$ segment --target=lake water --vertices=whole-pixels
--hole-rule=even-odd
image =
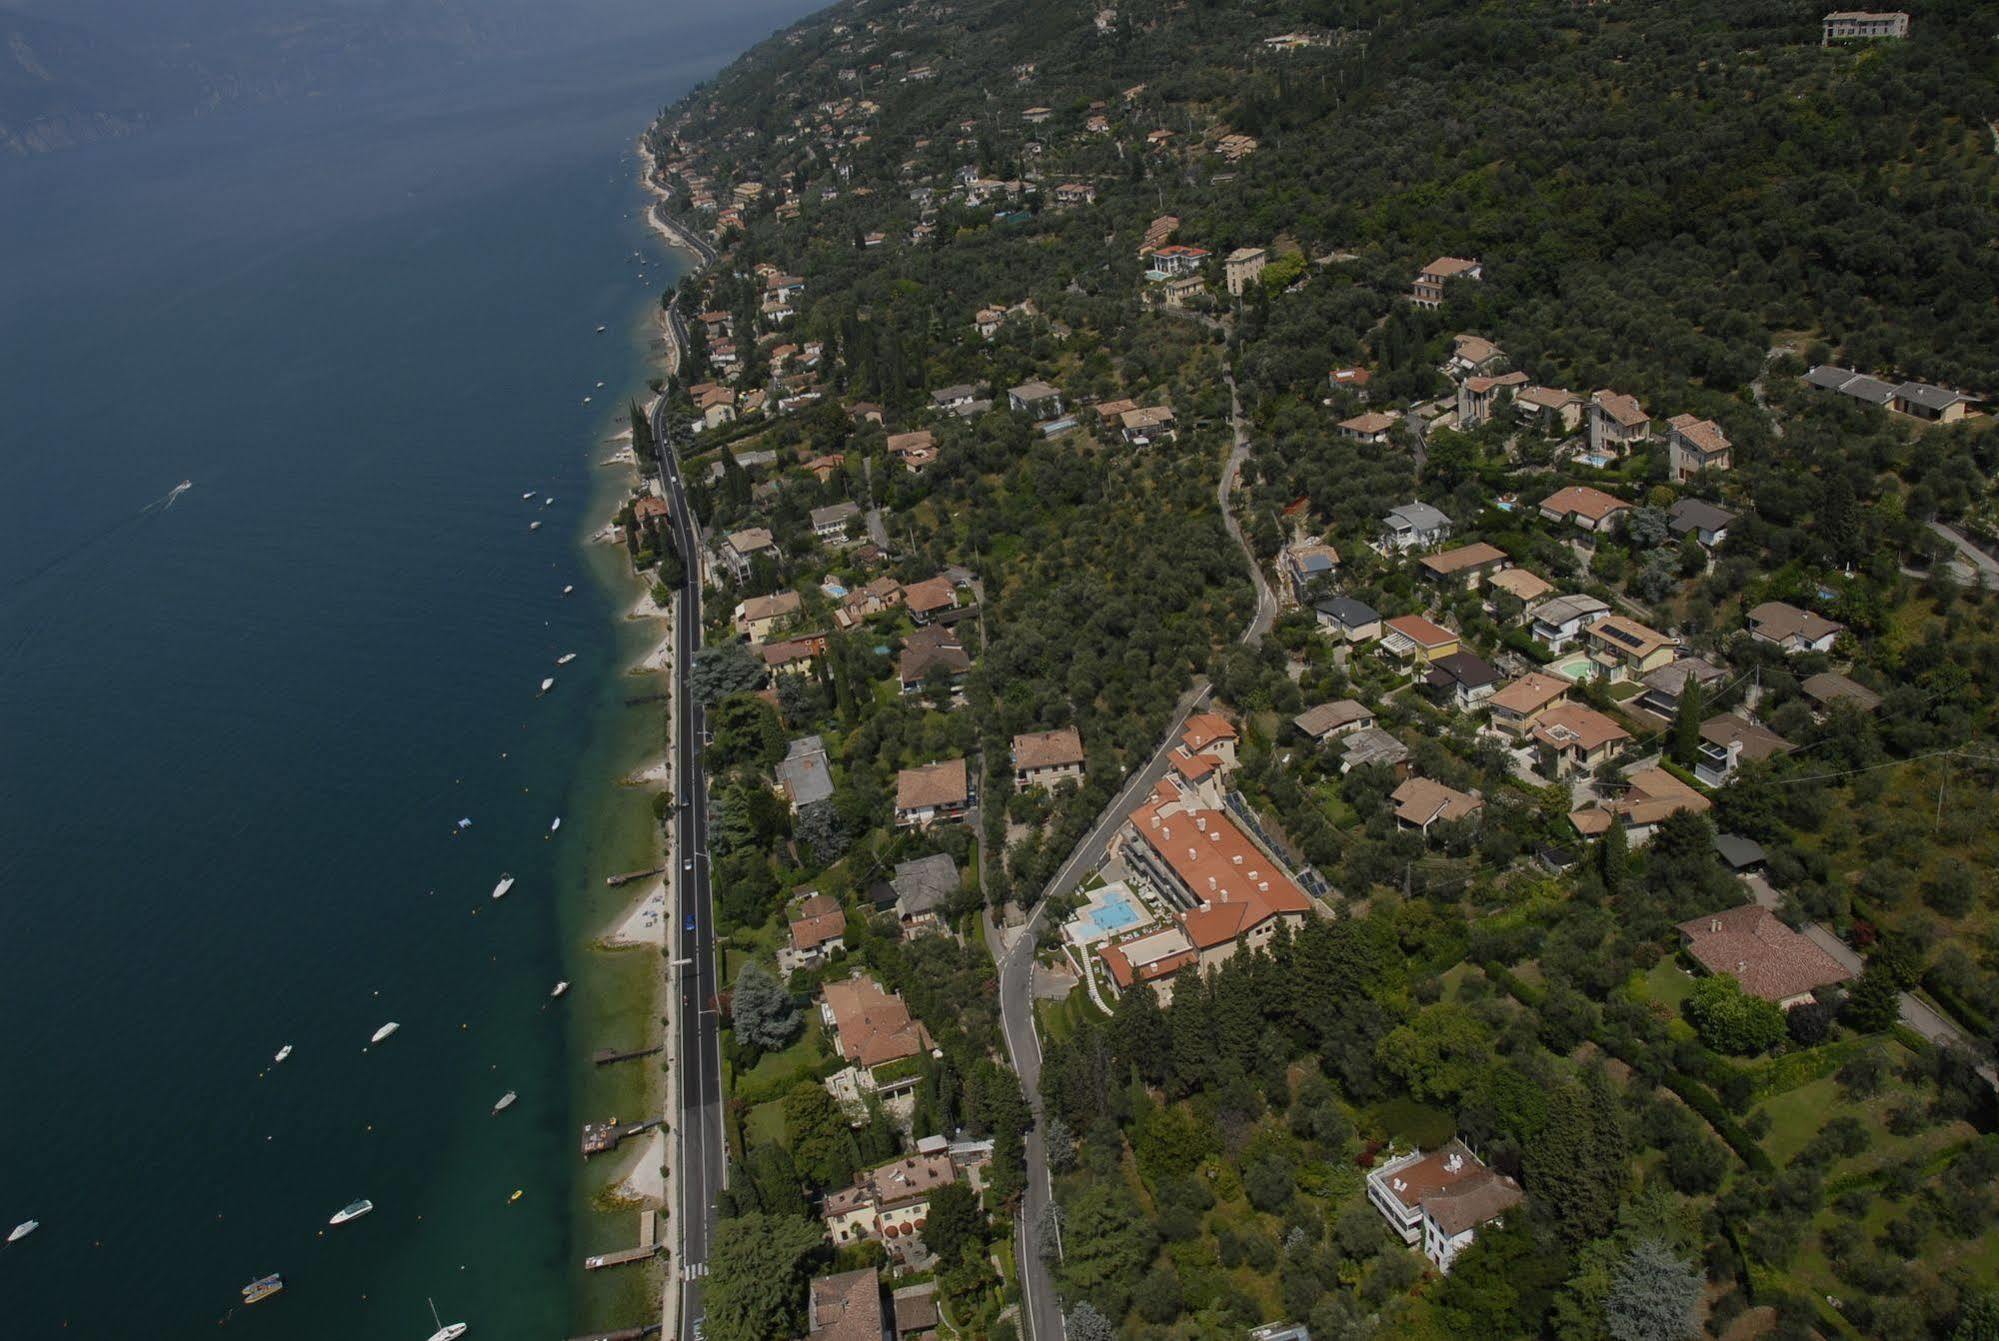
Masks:
[[[617,479],[598,466],[627,396],[642,391],[648,313],[678,271],[643,228],[630,145],[652,112],[803,4],[715,15],[663,5],[649,40],[443,72],[431,85],[255,110],[0,169],[0,1039],[0,1230],[33,1216],[43,1228],[0,1252],[0,1332],[11,1337],[189,1337],[354,1338],[429,1335],[427,1297],[482,1338],[540,1338],[641,1317],[645,1280],[584,1281],[581,1253],[631,1243],[635,1218],[590,1210],[606,1176],[578,1179],[577,1124],[641,1082],[590,1075],[589,1047],[639,1037],[651,951],[611,958],[588,948],[624,902],[600,878],[647,855],[644,799],[612,781],[658,746],[657,711],[624,708],[629,667],[656,633],[618,618],[634,597],[617,552],[585,547]],[[269,1271],[286,1275],[286,1293],[244,1311],[239,1287]],[[378,1209],[336,1231],[326,1217],[359,1196]],[[370,1033],[392,1019],[401,1031],[371,1052]],[[504,871],[519,882],[503,902],[488,895]],[[498,1118],[487,1110],[509,1088],[521,1102]]]

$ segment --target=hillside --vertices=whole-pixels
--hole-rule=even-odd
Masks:
[[[1999,698],[1999,436],[1986,405],[1999,391],[1999,83],[1989,6],[1943,2],[1876,39],[1822,41],[1822,11],[1791,2],[960,3],[843,4],[777,35],[670,109],[645,133],[660,210],[720,254],[661,301],[684,336],[666,449],[696,464],[718,708],[737,722],[716,871],[735,971],[800,1011],[857,972],[901,994],[943,1056],[894,1063],[895,1107],[752,1015],[734,1022],[736,1141],[752,1180],[726,1211],[788,1224],[933,1130],[993,1140],[980,1204],[940,1253],[828,1218],[830,1241],[726,1273],[717,1299],[762,1298],[790,1326],[812,1275],[873,1268],[891,1285],[933,1285],[962,1335],[1050,1334],[1058,1305],[1070,1338],[1221,1338],[1287,1319],[1320,1336],[1981,1336],[1999,1314],[1993,1027],[1999,1012],[1999,891],[1989,875]],[[976,960],[1033,917],[1035,988],[974,981]],[[942,856],[961,874],[953,896],[913,918],[888,877]],[[1034,1143],[1001,1071],[1031,1019],[1041,1047]],[[662,560],[636,501],[628,535],[641,568]],[[832,1136],[815,1081],[847,1105],[856,1137]],[[800,754],[826,769],[820,800],[793,791]],[[709,1313],[718,1341],[757,1334],[739,1315]],[[837,908],[844,942],[801,952]]]

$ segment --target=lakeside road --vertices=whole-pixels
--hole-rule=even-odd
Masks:
[[[669,505],[669,519],[686,574],[675,601],[673,658],[675,731],[674,759],[676,868],[671,874],[676,924],[669,943],[676,947],[672,964],[678,1015],[673,1034],[679,1104],[674,1123],[679,1159],[674,1173],[679,1205],[674,1209],[680,1245],[676,1267],[679,1284],[678,1317],[661,1320],[672,1336],[693,1337],[705,1316],[700,1281],[705,1274],[720,1192],[727,1182],[719,1052],[718,981],[710,867],[706,848],[707,802],[703,757],[706,736],[705,713],[691,691],[691,664],[700,642],[701,565],[698,534],[693,524],[667,423],[665,396],[656,399],[650,413],[659,459],[658,479]]]

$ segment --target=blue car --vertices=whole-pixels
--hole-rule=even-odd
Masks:
[[[685,916],[683,925],[685,931],[691,933],[696,930],[696,922],[695,917],[691,912]]]

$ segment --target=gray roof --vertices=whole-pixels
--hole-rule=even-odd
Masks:
[[[955,862],[948,854],[940,853],[900,863],[896,868],[891,884],[895,892],[898,914],[903,917],[911,917],[936,910],[958,891],[960,882]]]
[[[1696,680],[1705,686],[1723,678],[1726,673],[1722,668],[1699,658],[1683,657],[1665,666],[1660,667],[1642,677],[1641,683],[1650,689],[1676,697],[1685,691],[1688,680]]]
[[[1333,560],[1324,554],[1315,553],[1298,557],[1293,560],[1300,571],[1309,574],[1315,574],[1334,571],[1337,566]]]
[[[1699,530],[1704,531],[1720,531],[1735,520],[1737,515],[1703,500],[1682,497],[1669,508],[1670,528],[1677,533]]]
[[[1584,594],[1571,594],[1552,598],[1534,607],[1530,613],[1535,620],[1556,626],[1594,614],[1606,612],[1611,608],[1607,603],[1598,598]]]
[[[1481,658],[1471,653],[1460,651],[1431,661],[1432,672],[1441,671],[1450,680],[1474,689],[1497,683],[1501,677],[1500,672]]]
[[[1866,375],[1857,375],[1839,388],[1842,394],[1876,405],[1885,405],[1897,395],[1897,388],[1879,379]]]
[[[1294,718],[1294,723],[1302,733],[1319,738],[1331,732],[1360,721],[1371,720],[1374,715],[1370,709],[1352,699],[1342,699],[1314,706]]]
[[[977,397],[978,387],[970,384],[960,384],[933,391],[932,398],[934,403],[941,406],[949,404],[953,401]]]
[[[1342,595],[1325,598],[1315,603],[1315,611],[1350,627],[1358,627],[1380,620],[1378,612],[1360,600],[1347,596]]]
[[[1832,672],[1821,672],[1805,679],[1800,686],[1806,696],[1828,708],[1840,701],[1852,702],[1866,712],[1874,712],[1883,702],[1879,694],[1845,676]]]
[[[1928,409],[1938,411],[1949,408],[1963,399],[1960,393],[1941,387],[1910,381],[1893,388],[1893,394],[1896,398],[1916,404]]]
[[[1804,380],[1814,386],[1828,390],[1839,390],[1849,381],[1858,375],[1854,370],[1843,368],[1836,365],[1817,365],[1806,373]]]
[[[1406,760],[1409,755],[1408,748],[1387,732],[1377,727],[1361,729],[1345,738],[1347,742],[1342,758],[1344,767],[1350,768],[1371,764],[1394,764]]]
[[[821,737],[813,735],[792,741],[786,758],[778,763],[775,771],[780,783],[798,807],[830,799],[833,793],[829,763]]]
[[[1390,510],[1386,520],[1392,527],[1398,520],[1409,529],[1421,531],[1435,530],[1450,525],[1449,518],[1434,506],[1420,502],[1413,502]]]
[[[1056,388],[1043,381],[1030,381],[1009,389],[1009,395],[1024,402],[1033,402],[1057,397],[1060,393]]]
[[[1733,869],[1740,870],[1762,863],[1767,855],[1762,846],[1751,839],[1736,834],[1718,834],[1713,840],[1713,848],[1723,861]]]
[[[812,524],[815,530],[823,527],[842,524],[849,518],[859,514],[860,509],[857,504],[851,501],[843,501],[812,510],[810,515]]]

